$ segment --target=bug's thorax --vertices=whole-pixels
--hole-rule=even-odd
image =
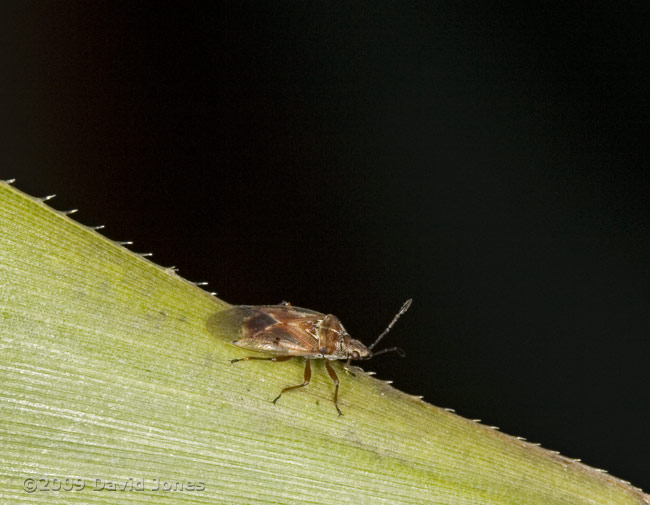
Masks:
[[[370,353],[367,347],[358,340],[352,339],[336,316],[328,314],[316,323],[315,331],[319,344],[319,352],[324,358],[332,360],[349,358],[356,359],[367,357]]]

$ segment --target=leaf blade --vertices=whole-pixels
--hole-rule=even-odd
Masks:
[[[282,397],[276,406],[270,402],[282,387],[302,381],[301,361],[285,363],[249,362],[230,365],[227,360],[242,356],[242,350],[210,335],[206,325],[212,314],[229,306],[167,270],[163,269],[7,185],[0,182],[0,438],[5,449],[0,459],[2,499],[44,501],[56,495],[40,491],[27,495],[22,486],[26,477],[84,478],[88,485],[81,493],[61,492],[55,496],[68,501],[114,503],[116,492],[94,491],[97,478],[122,485],[142,478],[147,489],[120,492],[119,501],[137,503],[153,498],[162,503],[456,503],[650,503],[646,495],[616,478],[432,406],[362,373],[353,378],[341,373],[341,407],[346,415],[338,417],[331,403],[332,387],[321,365],[315,364],[312,385]],[[205,490],[153,491],[156,477],[172,483],[204,482]]]

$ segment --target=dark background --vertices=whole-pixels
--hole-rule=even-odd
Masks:
[[[405,347],[408,357],[384,356],[364,365],[403,390],[528,439],[601,468],[650,491],[648,373],[650,322],[649,148],[650,90],[650,4],[646,2],[545,2],[538,7],[472,2],[292,2],[215,4],[82,2],[2,2],[0,21],[2,68],[0,178],[17,177],[17,187],[37,197],[56,192],[55,209],[79,208],[78,220],[88,225],[105,224],[108,238],[134,241],[135,252],[154,252],[153,260],[164,266],[176,265],[188,280],[207,280],[225,301],[238,304],[291,303],[339,315],[352,335],[370,343],[408,296],[416,301],[384,344]]]

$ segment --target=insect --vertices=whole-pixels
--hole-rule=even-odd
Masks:
[[[293,306],[286,301],[279,305],[255,306],[238,306],[218,312],[208,320],[208,328],[214,332],[237,336],[233,344],[246,349],[263,352],[273,356],[267,357],[245,357],[231,360],[231,363],[252,360],[266,360],[276,362],[286,361],[294,357],[306,357],[303,383],[296,385],[285,387],[273,401],[274,405],[284,393],[307,386],[311,378],[311,359],[325,359],[325,367],[335,386],[333,402],[339,415],[343,415],[338,405],[339,378],[329,362],[335,360],[347,360],[344,369],[353,375],[349,368],[351,360],[365,360],[375,356],[389,352],[396,352],[404,357],[404,351],[398,347],[393,347],[374,352],[375,347],[411,305],[413,299],[408,299],[383,332],[368,346],[350,336],[336,316]]]

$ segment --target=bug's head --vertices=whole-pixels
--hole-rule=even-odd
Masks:
[[[395,352],[403,358],[406,354],[402,349],[398,347],[386,348],[376,352],[372,352],[374,348],[379,342],[391,329],[396,322],[408,309],[412,303],[412,299],[408,299],[394,317],[387,327],[375,340],[371,345],[367,347],[359,341],[351,340],[350,345],[351,352],[349,356],[351,360],[365,359],[369,359],[375,356],[389,352]]]
[[[359,341],[354,339],[350,339],[347,349],[347,358],[351,360],[355,360],[368,359],[372,354],[370,350],[363,343]]]

